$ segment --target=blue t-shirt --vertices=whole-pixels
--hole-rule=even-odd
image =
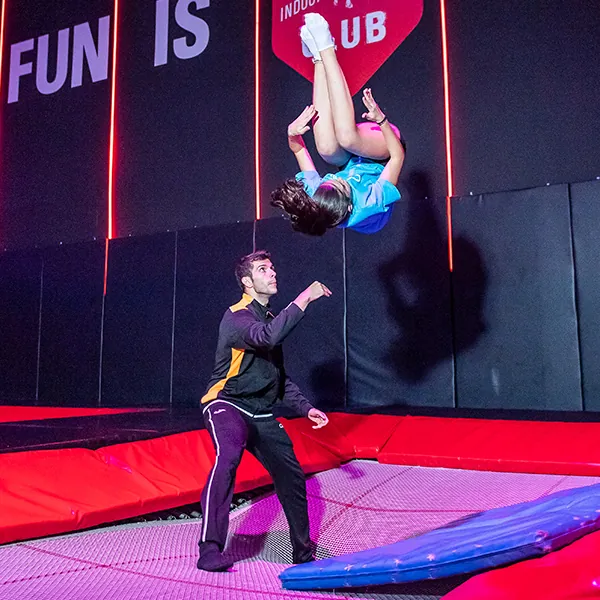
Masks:
[[[336,174],[327,174],[322,179],[316,171],[305,171],[297,174],[296,179],[302,182],[308,194],[312,197],[315,191],[320,184],[334,178],[340,178],[346,180],[352,189],[352,202],[353,208],[348,218],[343,221],[338,227],[349,228],[362,233],[375,233],[384,227],[391,215],[393,203],[400,199],[400,192],[391,182],[378,180],[385,166],[380,163],[361,157],[353,156],[343,168]]]

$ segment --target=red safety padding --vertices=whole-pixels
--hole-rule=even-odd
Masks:
[[[75,408],[53,407],[10,406],[9,406],[0,406],[0,423],[66,418],[95,416],[136,412],[147,412],[162,411],[165,409],[159,408],[124,408],[120,409],[102,408]]]
[[[216,455],[210,436],[205,429],[137,442],[116,445],[103,448],[96,451],[107,462],[134,470],[155,484],[161,495],[150,498],[144,506],[144,512],[152,512],[196,502],[215,461]],[[272,480],[263,466],[249,453],[245,452],[237,472],[234,492],[238,493],[269,484]],[[164,501],[167,497],[173,500],[168,507]],[[158,503],[158,507],[154,507],[152,503]]]
[[[269,474],[259,461],[252,455],[248,452],[244,452],[241,462],[236,474],[234,493],[240,493],[270,484],[272,480]]]
[[[25,452],[0,455],[0,471],[2,475],[0,486],[0,543],[4,543],[77,530],[198,501],[200,493],[214,460],[212,444],[206,431],[195,431],[149,440],[106,447],[94,452],[86,449],[69,449]],[[270,483],[270,477],[256,459],[248,455],[242,459],[236,482],[236,491],[242,491]]]
[[[139,515],[194,502],[199,499],[198,490],[202,487],[213,464],[214,454],[211,441],[206,430],[178,434],[147,440],[104,447],[96,451],[96,455],[100,457],[104,463],[125,471],[148,482],[152,488],[139,488]]]
[[[77,449],[0,454],[0,543],[67,532],[197,501],[216,456],[208,432],[202,430],[103,448],[97,451]],[[315,431],[307,419],[283,420],[305,472],[311,473],[334,468],[350,458],[378,458],[381,462],[489,470],[590,475],[600,474],[600,452],[597,447],[600,423],[550,423],[418,417],[364,416],[331,413],[328,427]],[[235,489],[238,493],[270,483],[268,473],[251,455],[245,453],[237,475]]]
[[[329,434],[328,429],[332,424],[335,428],[337,433],[345,437],[353,452],[352,458],[367,459],[376,459],[379,453],[402,421],[404,417],[387,415],[359,415],[343,413],[329,413],[330,424],[323,429],[323,433]]]
[[[380,462],[384,463],[494,471],[578,475],[600,475],[600,447],[597,441],[600,437],[600,423],[568,423],[424,417],[405,417],[377,457]]]
[[[83,449],[64,449],[53,451],[38,451],[0,455],[0,471],[2,475],[2,492],[0,496],[0,543],[49,535],[70,531],[139,514],[140,495],[155,493],[152,482],[114,465],[105,464],[100,457],[92,451]]]
[[[598,561],[600,554],[600,531],[587,535],[561,550],[553,552],[541,558],[524,561],[505,568],[494,570],[477,575],[444,596],[443,600],[581,600],[597,600],[600,596],[600,569]]]
[[[293,443],[295,453],[305,473],[315,473],[339,467],[342,461],[339,455],[328,450],[324,445],[315,443],[313,439],[304,434],[306,430],[307,423],[312,424],[306,419],[278,419],[284,426]]]
[[[312,428],[315,424],[307,418],[301,418],[290,420],[280,419],[285,425],[288,432],[293,432],[294,436],[300,435],[304,438],[311,444],[316,444],[322,447],[329,453],[337,456],[340,462],[346,462],[355,458],[356,456],[354,445],[338,424],[344,420],[339,419],[339,413],[328,413],[329,421],[328,425],[319,429]],[[346,415],[354,418],[356,421],[356,415]]]
[[[2,475],[0,486],[0,543],[4,543],[67,532],[197,502],[215,458],[215,452],[208,431],[202,430],[147,440],[105,447],[98,450],[74,449],[24,452],[0,455],[0,471]],[[286,422],[286,430],[290,431],[298,458],[305,471],[311,473],[340,466],[340,458],[302,435],[293,422]],[[253,456],[245,452],[237,472],[235,488],[238,493],[269,484],[272,478]]]

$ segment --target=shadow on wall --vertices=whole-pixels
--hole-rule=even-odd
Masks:
[[[424,173],[415,171],[408,177],[408,213],[403,250],[379,267],[379,275],[388,300],[388,311],[398,327],[398,336],[385,354],[385,360],[392,364],[401,379],[410,383],[419,383],[439,364],[473,345],[486,328],[483,316],[483,306],[487,282],[487,275],[480,251],[471,241],[463,237],[455,237],[453,245],[455,270],[449,279],[446,223],[433,201],[429,179]],[[454,331],[454,345],[450,334],[452,327],[452,289],[454,289],[454,304],[460,303],[460,331]]]

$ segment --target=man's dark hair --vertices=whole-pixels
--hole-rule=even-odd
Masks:
[[[285,183],[271,193],[271,205],[284,210],[289,216],[294,230],[310,235],[319,236],[323,235],[328,228],[334,227],[340,223],[347,217],[350,204],[350,198],[336,187],[326,182],[321,184],[316,190],[312,198],[307,193],[302,183],[295,179],[288,179]]]
[[[264,260],[270,260],[271,256],[269,252],[264,250],[260,250],[252,253],[241,258],[238,262],[235,269],[235,274],[238,284],[243,292],[245,289],[241,279],[252,275],[252,263]]]

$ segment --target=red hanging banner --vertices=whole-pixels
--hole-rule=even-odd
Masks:
[[[313,67],[311,59],[303,54],[299,31],[304,22],[304,14],[314,12],[321,14],[328,22],[337,47],[338,59],[346,77],[352,96],[363,86],[409,35],[419,22],[423,13],[423,0],[273,0],[272,29],[272,48],[277,57],[310,81],[313,77]]]

